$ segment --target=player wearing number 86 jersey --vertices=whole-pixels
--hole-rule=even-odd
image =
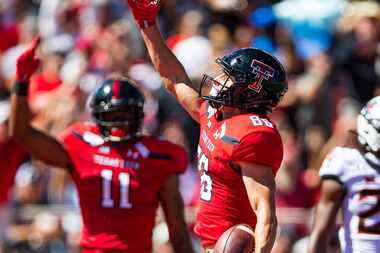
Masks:
[[[277,227],[277,220],[274,200],[275,190],[275,174],[279,167],[282,159],[283,149],[280,136],[268,116],[278,104],[288,88],[285,69],[275,57],[264,51],[256,48],[242,48],[216,59],[219,69],[216,74],[204,74],[200,85],[193,84],[183,66],[163,40],[159,30],[155,24],[155,20],[162,1],[150,0],[136,1],[128,0],[129,6],[135,20],[139,27],[153,64],[161,76],[165,87],[176,97],[178,101],[201,127],[198,157],[201,185],[200,207],[195,228],[195,232],[200,236],[203,246],[207,251],[213,249],[219,238],[231,226],[241,223],[249,223],[254,229],[255,252],[270,252],[274,243]]]
[[[93,94],[90,105],[94,123],[84,122],[75,124],[62,133],[60,142],[55,138],[32,127],[27,95],[30,76],[36,71],[39,61],[35,56],[35,51],[39,41],[37,38],[32,45],[17,61],[17,80],[12,94],[11,133],[34,157],[48,164],[65,169],[70,173],[78,189],[84,226],[81,243],[84,253],[150,253],[152,249],[152,230],[155,223],[156,210],[160,202],[162,206],[175,252],[191,253],[192,250],[186,225],[183,214],[183,204],[179,191],[177,174],[184,172],[187,165],[187,155],[183,148],[169,142],[153,137],[141,135],[144,99],[142,94],[131,80],[121,77],[106,79]]]
[[[380,162],[379,158],[380,152],[380,97],[376,97],[368,102],[363,108],[358,116],[357,133],[360,144],[357,148],[339,147],[335,147],[325,159],[319,173],[322,179],[321,199],[317,207],[314,225],[309,244],[308,253],[326,252],[328,237],[335,224],[335,219],[340,208],[343,215],[343,224],[339,231],[339,236],[342,252],[346,253],[371,252],[380,252]]]
[[[200,114],[201,135],[198,150],[198,167],[201,180],[201,186],[199,208],[195,232],[201,236],[204,248],[211,247],[224,231],[236,224],[245,223],[254,228],[256,224],[256,215],[252,210],[239,168],[233,165],[233,161],[244,161],[264,165],[271,168],[274,176],[280,166],[283,154],[281,138],[275,125],[266,116],[253,113],[242,114],[219,122],[216,117],[218,112],[205,101],[201,107]]]

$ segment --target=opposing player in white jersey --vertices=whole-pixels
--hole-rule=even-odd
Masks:
[[[334,227],[337,214],[340,208],[342,209],[343,219],[343,225],[339,231],[339,236],[342,252],[347,253],[365,253],[380,252],[380,95],[369,101],[363,108],[358,117],[357,131],[360,147],[356,149],[352,148],[336,147],[326,158],[319,172],[322,179],[321,197],[317,207],[313,228],[308,247],[308,253],[322,253],[326,251],[329,236]]]

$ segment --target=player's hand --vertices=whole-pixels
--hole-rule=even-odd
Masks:
[[[25,52],[21,54],[17,60],[16,67],[17,67],[16,72],[16,80],[20,82],[28,82],[33,74],[37,69],[39,65],[40,61],[37,57],[36,59],[35,53],[36,49],[40,42],[40,37],[36,36],[33,41],[31,45]]]
[[[142,29],[156,24],[156,18],[160,8],[160,0],[127,0],[129,6],[136,22]]]

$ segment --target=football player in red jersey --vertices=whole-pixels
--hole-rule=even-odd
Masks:
[[[36,158],[56,167],[66,168],[71,175],[78,189],[84,226],[82,234],[81,245],[85,253],[122,253],[150,253],[152,249],[152,230],[154,226],[157,206],[161,203],[169,229],[171,242],[176,252],[192,252],[187,227],[184,220],[182,199],[179,192],[177,174],[184,172],[187,164],[187,155],[183,148],[169,142],[140,134],[143,117],[144,96],[129,79],[107,79],[93,94],[90,105],[95,123],[87,122],[76,123],[63,132],[60,141],[32,127],[30,123],[30,112],[27,100],[29,79],[38,66],[39,62],[34,53],[38,43],[37,38],[31,47],[17,60],[17,75],[12,97],[12,111],[10,119],[12,135]]]
[[[199,209],[195,231],[200,237],[204,248],[209,252],[222,233],[235,224],[244,223],[249,224],[255,231],[255,252],[271,252],[275,238],[277,226],[274,195],[275,191],[275,175],[282,161],[283,151],[281,138],[275,126],[267,116],[278,103],[287,89],[287,84],[285,70],[279,61],[269,54],[261,50],[252,48],[243,48],[216,60],[221,68],[220,74],[215,76],[205,75],[197,92],[181,64],[166,45],[155,23],[159,7],[159,0],[127,0],[133,16],[140,29],[152,61],[167,88],[194,119],[200,123],[201,128],[198,155],[198,166],[201,183],[201,189]]]
[[[9,138],[8,129],[8,119],[10,112],[10,105],[7,99],[0,102],[0,252],[2,252],[2,246],[7,230],[7,225],[8,227],[10,209],[8,205],[10,192],[14,184],[14,180],[18,169],[27,159],[28,155],[22,147],[13,138]]]

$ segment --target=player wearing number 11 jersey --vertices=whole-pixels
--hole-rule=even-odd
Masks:
[[[12,97],[11,129],[13,136],[17,138],[33,156],[51,165],[68,169],[78,189],[84,228],[83,228],[81,244],[84,253],[152,253],[152,232],[155,221],[157,206],[161,203],[169,230],[170,238],[175,251],[187,253],[192,252],[186,224],[183,215],[183,203],[179,192],[177,174],[184,172],[187,165],[187,154],[181,147],[154,137],[144,136],[140,134],[143,117],[144,97],[131,80],[120,78],[106,80],[93,94],[90,105],[95,123],[85,122],[75,124],[62,133],[60,142],[31,126],[29,109],[26,97],[29,79],[38,66],[38,59],[33,55],[39,40],[36,40],[30,49],[25,52],[17,61],[17,80]]]
[[[319,172],[322,179],[321,198],[316,210],[315,221],[310,239],[308,253],[322,253],[326,252],[327,244],[329,240],[329,236],[335,225],[335,221],[338,211],[342,209],[343,224],[339,232],[340,245],[343,253],[362,253],[380,252],[380,139],[380,97],[378,96],[369,101],[363,108],[358,116],[357,125],[358,140],[360,144],[359,148],[336,147],[326,158]]]

